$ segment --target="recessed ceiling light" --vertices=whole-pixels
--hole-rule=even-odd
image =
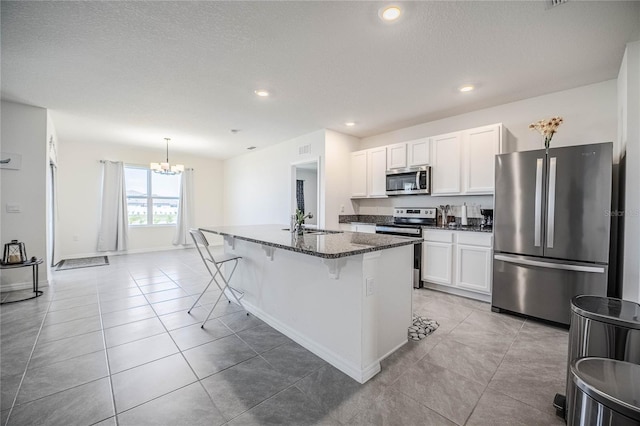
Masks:
[[[465,92],[469,92],[474,90],[475,89],[474,85],[468,84],[464,85],[459,88],[459,91],[464,93]]]
[[[269,96],[269,92],[267,90],[261,89],[259,89],[254,91],[255,94],[260,97],[267,97]]]
[[[397,20],[400,17],[401,13],[401,9],[397,6],[393,5],[395,6],[388,6],[380,9],[379,12],[379,17],[383,20],[389,22]]]
[[[350,127],[355,126],[356,123],[354,122],[346,122],[344,123],[345,125]]]

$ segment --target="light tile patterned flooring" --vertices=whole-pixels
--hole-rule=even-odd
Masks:
[[[564,424],[555,416],[551,403],[555,392],[564,392],[568,332],[520,318],[490,312],[488,304],[428,290],[415,290],[414,311],[438,321],[441,328],[421,342],[409,342],[382,363],[382,372],[362,386],[253,316],[248,316],[235,305],[222,303],[204,329],[198,325],[219,293],[210,291],[190,316],[186,311],[208,280],[199,258],[193,249],[163,252],[110,257],[110,266],[55,272],[52,284],[41,298],[0,307],[1,391],[0,407],[2,424],[99,425],[258,425],[407,425]]]

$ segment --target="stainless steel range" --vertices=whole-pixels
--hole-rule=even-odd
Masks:
[[[437,208],[395,208],[393,215],[394,220],[393,224],[376,225],[376,233],[403,236],[418,237],[422,237],[423,233],[423,226],[435,226],[437,219]],[[418,288],[422,287],[421,276],[422,252],[422,244],[414,244],[414,288]]]

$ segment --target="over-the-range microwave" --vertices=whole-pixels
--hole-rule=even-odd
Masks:
[[[386,195],[402,195],[425,194],[430,194],[431,167],[426,166],[412,168],[389,170],[386,173]]]

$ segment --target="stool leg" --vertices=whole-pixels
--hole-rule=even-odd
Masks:
[[[208,289],[212,282],[214,281],[215,277],[214,275],[205,288],[188,311],[188,313],[190,313],[192,309],[193,309],[204,294]]]
[[[201,327],[202,328],[204,328],[205,323],[207,322],[211,315],[213,311],[217,305],[220,299],[224,293],[224,290],[223,290],[212,307],[204,321],[202,322]],[[226,286],[225,289],[226,291]]]

